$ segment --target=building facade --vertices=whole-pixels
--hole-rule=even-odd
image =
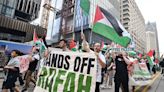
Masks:
[[[0,3],[0,14],[6,16],[11,17],[11,18],[27,22],[29,22],[37,18],[38,16],[38,15],[40,8],[41,0],[1,0]]]
[[[157,51],[156,52],[157,57],[159,57],[160,52],[159,49],[158,36],[158,34],[156,24],[155,22],[151,23],[149,21],[146,25],[146,48],[147,52],[152,49],[153,50]]]
[[[86,37],[86,40],[91,44],[95,43],[96,42],[101,42],[103,41],[107,43],[110,43],[111,41],[97,34],[92,32],[91,27],[92,29],[95,14],[96,8],[97,4],[98,5],[110,12],[110,13],[118,19],[120,19],[119,4],[119,0],[90,0],[90,13],[89,15],[85,15],[84,13],[80,11],[80,0],[65,0],[63,6],[63,8],[65,11],[63,15],[64,15],[64,19],[62,23],[62,32],[66,39],[76,38],[75,39],[75,40],[80,41],[81,28],[83,31]]]
[[[31,41],[32,39],[34,29],[36,30],[38,35],[41,36],[45,33],[46,30],[38,26],[31,25],[31,24],[27,22],[29,22],[37,18],[40,6],[41,0],[0,0],[0,39],[5,40],[7,40],[19,42]]]
[[[145,21],[135,1],[136,0],[120,0],[120,20],[121,22],[125,28],[131,35],[135,43],[135,45],[136,51],[142,52],[140,53],[146,52],[145,35]]]

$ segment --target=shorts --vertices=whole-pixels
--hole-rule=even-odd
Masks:
[[[10,89],[14,87],[15,87],[15,83],[17,79],[17,76],[13,75],[8,75],[6,80],[3,82],[2,89]]]

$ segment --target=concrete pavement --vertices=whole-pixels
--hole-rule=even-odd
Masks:
[[[149,85],[148,86],[136,87],[138,89],[134,91],[137,92],[164,92],[164,85],[163,87],[164,83],[164,76],[159,74],[160,73],[156,74],[152,81],[153,82]],[[114,86],[112,88],[108,88],[102,89],[102,87],[100,92],[114,92]],[[28,92],[33,92],[34,86],[31,82],[30,88],[29,86]],[[1,90],[3,79],[0,79],[0,92],[1,92]],[[19,86],[20,90],[22,89],[22,86]],[[19,85],[19,82],[15,83],[18,85]],[[121,89],[120,92],[122,92]]]
[[[157,79],[151,86],[147,87],[147,90],[146,88],[144,92],[164,92],[164,76],[162,75],[160,75]]]
[[[164,85],[163,87],[164,83],[164,76],[159,73],[158,73],[155,75],[154,76],[150,85],[144,86],[142,86],[136,87],[135,92],[164,92]],[[114,87],[110,89],[101,89],[101,91],[99,92],[114,92]],[[130,92],[133,92],[131,90],[131,86],[130,88],[129,86]],[[123,92],[121,90],[120,88],[120,92]]]

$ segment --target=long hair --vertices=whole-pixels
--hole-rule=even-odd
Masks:
[[[19,56],[25,55],[20,51],[18,50],[13,50],[10,52],[14,52]]]

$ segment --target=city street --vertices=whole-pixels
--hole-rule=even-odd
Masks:
[[[155,75],[154,74],[153,80],[152,80],[150,85],[145,86],[141,87],[141,86],[135,88],[135,92],[162,92],[164,83],[164,77],[159,73]],[[110,88],[112,89],[101,89],[101,92],[114,92],[114,88]],[[121,92],[121,88],[120,91]],[[131,90],[130,92],[132,92]]]
[[[105,92],[164,92],[164,35],[163,37],[164,31],[163,23],[164,17],[164,12],[162,12],[164,8],[164,0],[0,0],[0,92],[53,92],[98,92],[96,91]]]
[[[154,75],[153,79],[150,85],[145,86],[141,87],[140,86],[135,88],[135,92],[162,92],[164,83],[164,75],[163,77],[160,73],[156,73],[158,74]],[[110,88],[108,88],[102,89],[102,87],[100,92],[114,92],[114,87]],[[33,92],[34,86],[31,82],[30,88],[29,86],[28,92]],[[0,92],[1,92],[1,90],[3,79],[0,79]],[[22,87],[18,87],[21,89],[22,89]],[[19,84],[18,81],[17,84]],[[121,92],[121,88],[120,91]],[[132,92],[131,90],[130,92]],[[130,90],[130,87],[129,88]]]

